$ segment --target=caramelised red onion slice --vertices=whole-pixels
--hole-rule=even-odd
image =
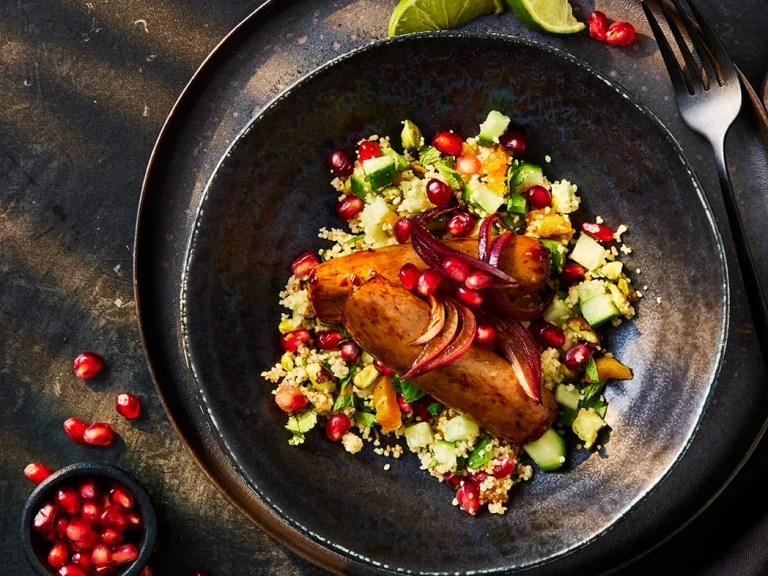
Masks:
[[[481,261],[488,262],[490,254],[489,252],[491,244],[492,234],[492,226],[494,222],[497,222],[509,232],[512,232],[511,228],[505,224],[498,214],[492,214],[483,220],[480,226],[478,238],[479,238],[478,247],[478,257]]]
[[[417,345],[425,344],[431,340],[442,330],[445,320],[445,306],[433,295],[429,295],[428,297],[431,306],[429,322],[422,335],[411,343]]]
[[[496,345],[513,368],[521,385],[528,396],[537,404],[541,405],[541,385],[542,381],[541,358],[538,345],[528,330],[519,322],[515,320],[507,320],[489,317],[488,319],[497,330]]]
[[[523,307],[511,301],[507,295],[502,290],[491,288],[486,291],[486,301],[488,308],[501,315],[502,317],[520,321],[532,321],[537,319],[542,315],[549,305],[554,297],[555,293],[553,292],[543,298],[540,303],[532,307]]]
[[[492,248],[488,258],[488,263],[492,266],[497,267],[499,262],[500,257],[503,251],[514,237],[513,232],[507,231],[497,239]]]
[[[434,359],[449,346],[456,336],[459,324],[459,314],[455,305],[451,302],[446,301],[442,304],[445,308],[445,319],[444,324],[440,332],[426,344],[419,355],[414,361],[408,372],[401,377],[406,380],[416,376],[426,371],[421,369]]]

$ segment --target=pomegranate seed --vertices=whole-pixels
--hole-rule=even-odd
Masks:
[[[561,285],[568,286],[579,283],[585,278],[586,270],[585,268],[575,262],[569,261],[563,267],[560,278],[561,282]]]
[[[373,363],[378,372],[386,376],[393,376],[395,373],[395,371],[375,359]]]
[[[59,569],[57,572],[57,576],[86,576],[86,572],[80,567],[74,564],[67,564]]]
[[[116,570],[114,566],[110,564],[111,565],[99,566],[94,568],[91,574],[94,576],[113,576],[116,574]],[[144,576],[145,572],[143,570],[140,574],[140,576]],[[151,572],[148,572],[149,576],[151,576]]]
[[[67,562],[69,554],[66,544],[61,541],[56,541],[49,551],[47,558],[49,564],[55,568],[62,568]]]
[[[111,547],[118,545],[122,542],[123,536],[122,532],[112,528],[104,528],[99,535],[99,539],[100,543],[106,546]]]
[[[601,224],[584,222],[581,226],[582,231],[596,239],[603,242],[609,242],[613,240],[613,232],[607,227]]]
[[[45,541],[53,543],[57,540],[59,536],[56,531],[55,527],[51,527],[43,532],[43,537]]]
[[[151,569],[147,566],[146,568],[145,566],[139,575],[140,576],[153,576],[152,573]]]
[[[280,335],[280,341],[281,347],[287,352],[295,352],[299,345],[300,344],[309,341],[311,337],[309,332],[304,329],[299,329]]]
[[[80,483],[78,490],[79,495],[81,499],[85,500],[89,500],[98,498],[100,494],[100,490],[96,482],[92,479],[86,479]]]
[[[477,308],[481,306],[483,302],[483,296],[480,292],[470,289],[465,286],[459,286],[456,291],[457,298],[469,307]]]
[[[45,503],[39,510],[35,516],[32,523],[32,528],[37,532],[46,532],[53,528],[55,531],[55,523],[57,511],[56,506],[51,503]]]
[[[282,410],[289,413],[302,409],[307,405],[307,399],[300,389],[289,386],[280,388],[275,395],[275,401]]]
[[[583,367],[591,356],[591,350],[583,343],[578,343],[568,350],[563,357],[563,364],[570,370],[577,370]]]
[[[397,394],[397,399],[399,407],[402,413],[409,414],[413,412],[413,407],[405,399],[401,394]]]
[[[101,566],[111,564],[112,560],[112,553],[110,549],[106,546],[102,544],[97,544],[93,549],[91,553],[91,560],[93,564],[97,566]]]
[[[108,423],[100,422],[95,422],[87,428],[84,434],[84,441],[88,444],[107,446],[112,442],[113,436],[113,432],[110,425]]]
[[[80,515],[83,520],[88,523],[91,524],[98,522],[102,512],[102,508],[94,501],[86,501],[82,503]]]
[[[434,400],[431,396],[425,396],[420,399],[416,401],[411,404],[413,412],[415,417],[420,420],[425,421],[429,420],[431,416],[427,408]]]
[[[359,162],[362,162],[369,159],[374,158],[381,156],[381,152],[380,148],[376,142],[369,140],[365,140],[359,144],[357,151],[357,158]]]
[[[481,471],[475,471],[470,474],[470,477],[478,486],[488,478],[488,473]]]
[[[503,478],[508,476],[514,471],[516,464],[514,459],[508,456],[504,456],[498,463],[494,465],[493,472],[494,477],[499,478]]]
[[[126,510],[130,509],[134,503],[134,498],[131,492],[125,487],[121,485],[114,485],[109,492],[109,501],[120,506]]]
[[[346,196],[340,201],[338,203],[336,207],[336,213],[338,217],[344,221],[349,221],[359,214],[364,209],[365,205],[364,201],[357,196],[351,194]]]
[[[137,511],[127,511],[126,516],[127,524],[125,530],[133,530],[138,529],[142,527],[143,523],[141,516]]]
[[[599,41],[604,41],[606,37],[606,33],[608,28],[608,20],[605,14],[600,11],[593,11],[587,18],[587,24],[589,28],[589,35],[593,38]]]
[[[138,417],[140,413],[140,401],[135,395],[125,392],[121,392],[116,397],[116,402],[115,406],[116,410],[119,414],[127,419],[134,419]]]
[[[416,288],[417,292],[423,296],[429,296],[435,292],[441,282],[442,278],[439,273],[431,269],[424,270],[419,277]]]
[[[456,158],[455,169],[460,173],[466,175],[470,175],[478,173],[481,169],[481,163],[475,154],[462,154]]]
[[[116,565],[120,565],[125,563],[134,561],[138,556],[138,552],[134,544],[124,544],[115,548],[112,553],[112,562]]]
[[[398,243],[403,244],[409,240],[413,224],[412,220],[407,217],[402,217],[395,223],[394,228],[394,235]]]
[[[65,517],[57,518],[55,525],[56,533],[61,537],[66,537],[66,530],[69,524],[69,519]]]
[[[66,535],[69,540],[75,542],[87,539],[87,534],[91,529],[88,521],[81,517],[72,517],[66,531]]]
[[[78,378],[85,379],[90,379],[98,373],[103,363],[102,357],[98,353],[86,351],[78,355],[73,362],[73,372]]]
[[[442,265],[445,272],[454,280],[462,284],[467,278],[469,274],[469,266],[464,261],[457,257],[449,256],[443,261]]]
[[[358,345],[354,341],[348,340],[342,343],[341,343],[339,347],[341,354],[342,359],[347,363],[353,363],[357,361],[360,357],[361,351]]]
[[[491,275],[483,271],[475,271],[469,274],[465,282],[466,287],[472,290],[479,290],[490,287],[493,282]]]
[[[47,478],[53,473],[53,470],[40,463],[30,463],[25,467],[24,472],[25,476],[36,485],[39,484]]]
[[[436,178],[433,178],[428,181],[426,188],[426,193],[428,198],[431,203],[438,207],[446,205],[451,200],[451,191],[448,185]]]
[[[408,290],[413,290],[417,286],[419,278],[421,274],[420,270],[412,263],[407,263],[401,267],[398,273],[398,277],[402,285]]]
[[[80,510],[80,499],[77,493],[72,487],[64,486],[57,491],[56,498],[56,503],[69,514],[74,514]]]
[[[479,508],[479,489],[476,483],[470,480],[464,480],[463,484],[458,489],[456,493],[456,497],[462,510],[467,512],[472,515],[476,514]]]
[[[293,275],[300,280],[307,278],[315,267],[320,263],[317,254],[311,251],[306,251],[299,255],[292,263],[291,268]]]
[[[631,44],[635,38],[635,29],[631,23],[621,21],[619,22],[614,22],[608,29],[605,40],[609,45],[622,47]]]
[[[71,558],[71,563],[79,567],[87,572],[92,568],[91,555],[86,551],[78,551],[73,554]]]
[[[338,346],[345,338],[344,334],[339,330],[335,329],[331,329],[316,334],[315,340],[317,347],[321,350],[334,350],[338,348]]]
[[[466,477],[462,474],[455,474],[448,471],[444,476],[444,482],[454,490],[455,490],[459,487],[461,483]]]
[[[497,333],[495,328],[490,324],[480,320],[477,324],[474,342],[483,347],[494,347],[496,336]]]
[[[351,420],[344,414],[337,413],[330,416],[326,424],[326,434],[329,439],[333,441],[338,441],[344,436],[351,426]]]
[[[499,143],[505,148],[510,151],[516,156],[521,156],[525,154],[527,147],[527,138],[522,132],[511,130],[507,130],[499,139]]]
[[[473,216],[466,212],[458,212],[451,217],[447,222],[446,227],[446,231],[453,236],[458,237],[462,237],[466,236],[472,232],[476,226],[476,222]]]
[[[560,348],[565,344],[565,336],[563,330],[557,326],[553,324],[545,322],[543,326],[540,329],[537,335],[537,339],[542,346]]]
[[[551,206],[552,200],[550,192],[544,187],[539,185],[535,185],[530,188],[527,193],[527,198],[531,208],[538,210]]]
[[[439,132],[434,135],[431,143],[434,148],[444,154],[452,156],[457,156],[461,154],[463,142],[462,138],[458,134],[451,132]]]
[[[120,505],[112,504],[105,507],[99,518],[102,526],[122,531],[127,527],[127,519],[124,510]]]
[[[83,436],[89,424],[78,418],[72,417],[64,421],[63,426],[66,433],[73,441],[79,444],[84,444]]]
[[[346,153],[340,150],[336,150],[329,155],[327,159],[327,164],[331,172],[336,176],[344,177],[349,176],[352,174],[354,166],[349,157]]]

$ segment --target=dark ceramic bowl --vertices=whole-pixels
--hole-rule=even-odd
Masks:
[[[651,113],[611,81],[566,54],[531,41],[502,37],[450,33],[409,36],[379,43],[341,57],[292,86],[254,118],[221,161],[201,203],[182,281],[182,341],[199,388],[198,399],[211,431],[237,471],[267,506],[248,511],[268,529],[290,525],[295,535],[283,541],[322,564],[321,546],[332,550],[370,573],[440,573],[501,572],[537,566],[593,541],[627,515],[664,478],[686,450],[705,409],[720,366],[728,318],[727,277],[721,241],[701,189],[677,143]],[[526,158],[542,164],[550,180],[565,178],[578,184],[583,201],[580,218],[602,217],[613,229],[623,222],[630,227],[624,238],[634,250],[623,259],[643,294],[636,319],[608,332],[608,348],[634,370],[634,380],[612,384],[607,391],[610,434],[596,453],[569,447],[569,460],[562,473],[541,473],[513,490],[506,516],[483,513],[473,519],[451,505],[452,492],[419,469],[419,461],[407,453],[400,461],[377,457],[369,446],[353,457],[315,429],[300,448],[287,445],[285,419],[259,374],[278,361],[279,293],[290,274],[290,265],[296,254],[328,245],[317,238],[318,228],[342,226],[334,213],[336,196],[324,159],[336,148],[352,151],[356,141],[371,134],[391,135],[396,143],[403,118],[414,120],[428,138],[437,130],[452,128],[464,136],[474,135],[490,109],[503,111],[531,140]]]
[[[118,567],[115,576],[137,576],[147,564],[154,548],[157,531],[157,523],[153,506],[148,493],[138,481],[126,472],[111,465],[99,463],[77,463],[58,470],[37,486],[26,502],[22,512],[21,529],[23,547],[29,561],[36,573],[45,576],[57,573],[47,562],[47,555],[52,543],[45,540],[42,535],[31,529],[32,522],[39,509],[47,502],[52,502],[58,489],[64,486],[74,486],[82,479],[93,478],[103,489],[116,481],[129,489],[134,497],[134,505],[142,517],[143,525],[140,530],[126,532],[125,543],[133,543],[137,548],[139,555],[135,561]]]

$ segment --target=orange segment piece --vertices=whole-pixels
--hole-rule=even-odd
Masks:
[[[390,377],[386,376],[381,376],[376,381],[374,385],[373,400],[377,420],[385,433],[398,429],[401,425],[401,415],[395,391],[392,386]]]
[[[571,223],[565,216],[552,212],[548,213],[544,210],[532,210],[527,214],[528,226],[527,231],[543,238],[565,238],[570,240],[574,233]]]
[[[503,147],[495,145],[494,149],[484,163],[484,167],[487,174],[487,184],[490,189],[499,195],[503,195],[507,193],[506,181],[506,177],[509,155]]]

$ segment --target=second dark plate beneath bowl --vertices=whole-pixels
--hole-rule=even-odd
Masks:
[[[502,571],[542,563],[584,544],[609,529],[662,479],[686,448],[698,424],[719,368],[727,322],[727,286],[721,242],[692,172],[670,135],[650,114],[605,79],[560,52],[525,41],[490,36],[441,34],[400,38],[366,48],[331,63],[294,86],[256,117],[219,166],[200,207],[183,283],[183,325],[189,362],[200,388],[199,399],[217,439],[242,476],[269,506],[257,520],[269,524],[286,520],[299,534],[375,570],[426,572]],[[624,222],[631,228],[625,238],[635,251],[624,259],[644,296],[637,319],[610,333],[608,348],[635,370],[633,381],[613,385],[608,392],[610,439],[596,455],[573,450],[567,473],[537,473],[532,481],[513,490],[507,515],[470,518],[451,506],[451,492],[419,469],[416,457],[385,461],[367,449],[352,457],[317,431],[299,448],[287,446],[284,419],[259,375],[280,358],[276,327],[281,315],[278,298],[296,254],[325,246],[317,237],[318,228],[341,226],[334,214],[335,196],[324,159],[333,148],[351,149],[356,140],[373,133],[397,137],[402,118],[414,120],[427,135],[446,127],[471,136],[491,108],[506,112],[530,137],[529,159],[542,163],[546,153],[554,159],[543,167],[551,180],[566,178],[579,185],[586,217],[601,216],[613,228]]]

